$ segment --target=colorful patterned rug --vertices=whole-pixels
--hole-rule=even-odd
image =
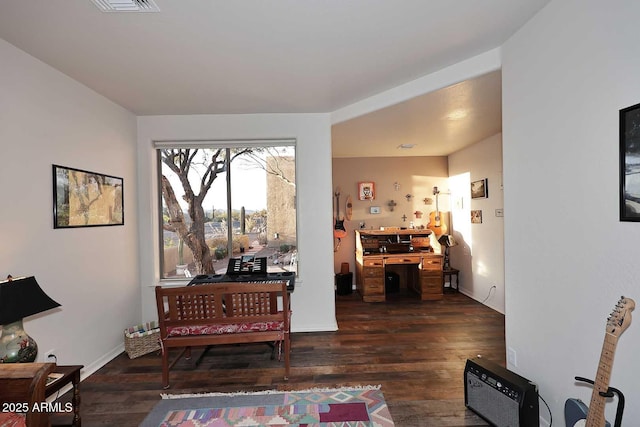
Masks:
[[[364,386],[335,389],[317,389],[298,391],[268,391],[252,393],[212,393],[192,395],[162,395],[163,399],[153,409],[140,426],[145,427],[233,427],[289,426],[312,427],[394,427],[393,422],[379,386]]]

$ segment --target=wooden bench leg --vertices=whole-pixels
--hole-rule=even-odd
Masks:
[[[287,332],[284,337],[284,347],[285,369],[285,374],[284,379],[288,381],[290,374],[290,334]]]
[[[163,345],[161,349],[162,369],[162,385],[163,389],[168,389],[169,387],[169,370],[168,351]]]
[[[161,346],[162,362],[162,381],[163,389],[167,389],[170,387],[169,380],[169,371],[182,357],[186,355],[191,356],[191,347],[187,347],[183,348],[177,357],[173,361],[169,362],[169,352],[167,348],[163,345]]]

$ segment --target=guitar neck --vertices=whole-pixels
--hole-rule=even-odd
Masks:
[[[618,337],[610,333],[606,333],[602,349],[598,368],[590,402],[588,415],[586,420],[585,427],[601,427],[605,425],[605,408],[606,398],[599,393],[606,393],[609,387],[610,378]]]

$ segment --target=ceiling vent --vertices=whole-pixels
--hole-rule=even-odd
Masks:
[[[160,10],[153,0],[92,0],[98,7],[98,8],[104,12],[159,12]]]

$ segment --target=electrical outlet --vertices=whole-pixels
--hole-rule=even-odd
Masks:
[[[511,366],[517,367],[517,354],[514,348],[509,347],[508,349],[507,356],[507,360],[508,364],[513,365]]]

